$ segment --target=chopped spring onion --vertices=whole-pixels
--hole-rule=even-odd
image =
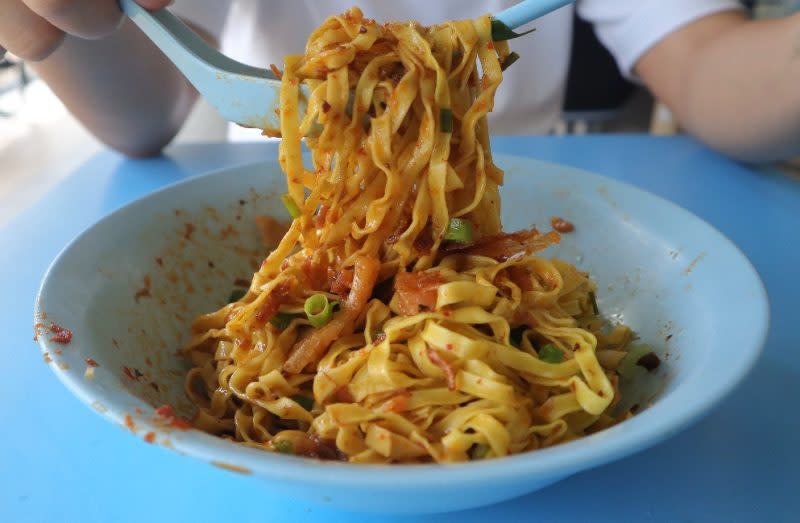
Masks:
[[[288,212],[292,219],[298,218],[301,214],[300,208],[291,196],[287,193],[282,195],[281,199]]]
[[[519,54],[515,52],[511,52],[510,54],[506,56],[506,57],[501,64],[501,71],[504,71],[520,58]]]
[[[316,294],[306,299],[304,306],[304,310],[309,321],[313,327],[320,327],[328,323],[332,317],[333,309],[337,302],[330,302],[324,294]]]
[[[293,315],[284,313],[278,313],[270,319],[270,323],[278,329],[282,330],[286,329],[294,317]]]
[[[535,28],[529,30],[522,33],[516,33],[511,28],[501,21],[494,18],[491,22],[491,30],[492,40],[496,42],[508,40],[523,36],[531,32],[535,31]]]
[[[230,303],[237,302],[247,294],[247,290],[245,289],[238,288],[233,290],[229,296],[228,301]]]
[[[562,362],[564,358],[564,354],[556,347],[552,344],[547,344],[542,347],[538,350],[539,359],[547,363],[552,363],[554,364]]]
[[[470,451],[470,458],[473,460],[477,460],[484,459],[490,450],[489,446],[485,444],[478,443],[473,445]]]
[[[638,375],[642,374],[647,371],[654,371],[660,363],[658,356],[653,352],[651,347],[647,345],[637,345],[629,348],[628,353],[620,362],[617,368],[617,372],[626,379],[633,379]]]
[[[287,440],[281,440],[279,441],[273,442],[273,448],[278,452],[286,454],[294,454],[293,446],[291,442]]]
[[[440,124],[441,132],[447,133],[451,133],[453,128],[453,114],[451,109],[447,108],[440,108]]]
[[[313,408],[314,402],[313,398],[299,394],[291,396],[291,399],[297,403],[306,410],[310,412]]]
[[[449,222],[444,238],[447,241],[452,241],[460,243],[468,243],[472,241],[473,234],[472,233],[472,226],[471,222],[465,219],[457,218],[452,218]]]

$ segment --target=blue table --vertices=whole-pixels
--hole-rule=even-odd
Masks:
[[[766,283],[772,307],[772,325],[765,353],[745,383],[707,418],[685,432],[641,454],[580,474],[526,497],[483,509],[426,518],[430,521],[726,521],[797,521],[800,516],[800,437],[800,415],[796,412],[800,391],[800,340],[797,334],[800,289],[800,181],[771,171],[756,171],[720,157],[690,139],[635,136],[594,136],[586,137],[497,138],[494,150],[577,166],[636,185],[674,201],[701,216],[734,240],[753,262]],[[161,186],[208,170],[276,157],[274,144],[233,145],[217,144],[174,147],[163,158],[133,161],[106,151],[93,158],[33,206],[0,230],[0,260],[2,331],[7,334],[0,385],[0,521],[326,521],[409,521],[413,518],[391,518],[343,513],[324,506],[307,505],[277,497],[261,481],[220,470],[149,444],[103,420],[73,397],[54,377],[31,338],[33,301],[40,278],[55,255],[72,237],[110,211]]]

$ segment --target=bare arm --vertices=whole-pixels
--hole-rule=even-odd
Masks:
[[[35,62],[32,66],[73,114],[99,139],[111,147],[131,156],[147,156],[157,154],[176,134],[185,120],[196,98],[196,92],[178,71],[132,22],[123,18],[115,0],[16,0],[0,0],[0,44],[24,58]],[[167,0],[139,0],[144,7],[155,8],[168,4]]]
[[[84,40],[68,36],[60,47],[48,58],[33,65],[35,70],[65,104],[74,116],[100,140],[109,146],[129,156],[148,156],[156,154],[175,136],[185,120],[196,98],[196,92],[179,72],[131,22],[127,21],[116,33],[101,40]]]
[[[740,160],[757,162],[774,160],[800,154],[800,14],[780,19],[754,22],[737,12],[725,12],[702,18],[674,32],[645,53],[636,66],[636,72],[660,100],[668,105],[684,128],[714,148]]]

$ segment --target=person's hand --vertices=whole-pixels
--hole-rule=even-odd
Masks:
[[[115,31],[121,23],[122,15],[117,0],[0,0],[0,59],[7,50],[25,60],[38,61],[47,57],[60,45],[66,34],[87,39],[101,38]],[[169,4],[171,0],[136,0],[139,4],[148,9],[159,9]]]

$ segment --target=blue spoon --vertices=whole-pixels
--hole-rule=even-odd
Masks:
[[[122,10],[156,45],[178,68],[212,106],[226,119],[243,126],[278,131],[280,127],[278,114],[280,82],[270,70],[253,67],[234,60],[215,50],[180,20],[166,9],[150,12],[139,5],[133,0],[119,0]],[[513,29],[575,1],[573,0],[523,0],[493,17]],[[301,85],[301,100],[309,95],[307,88]]]

